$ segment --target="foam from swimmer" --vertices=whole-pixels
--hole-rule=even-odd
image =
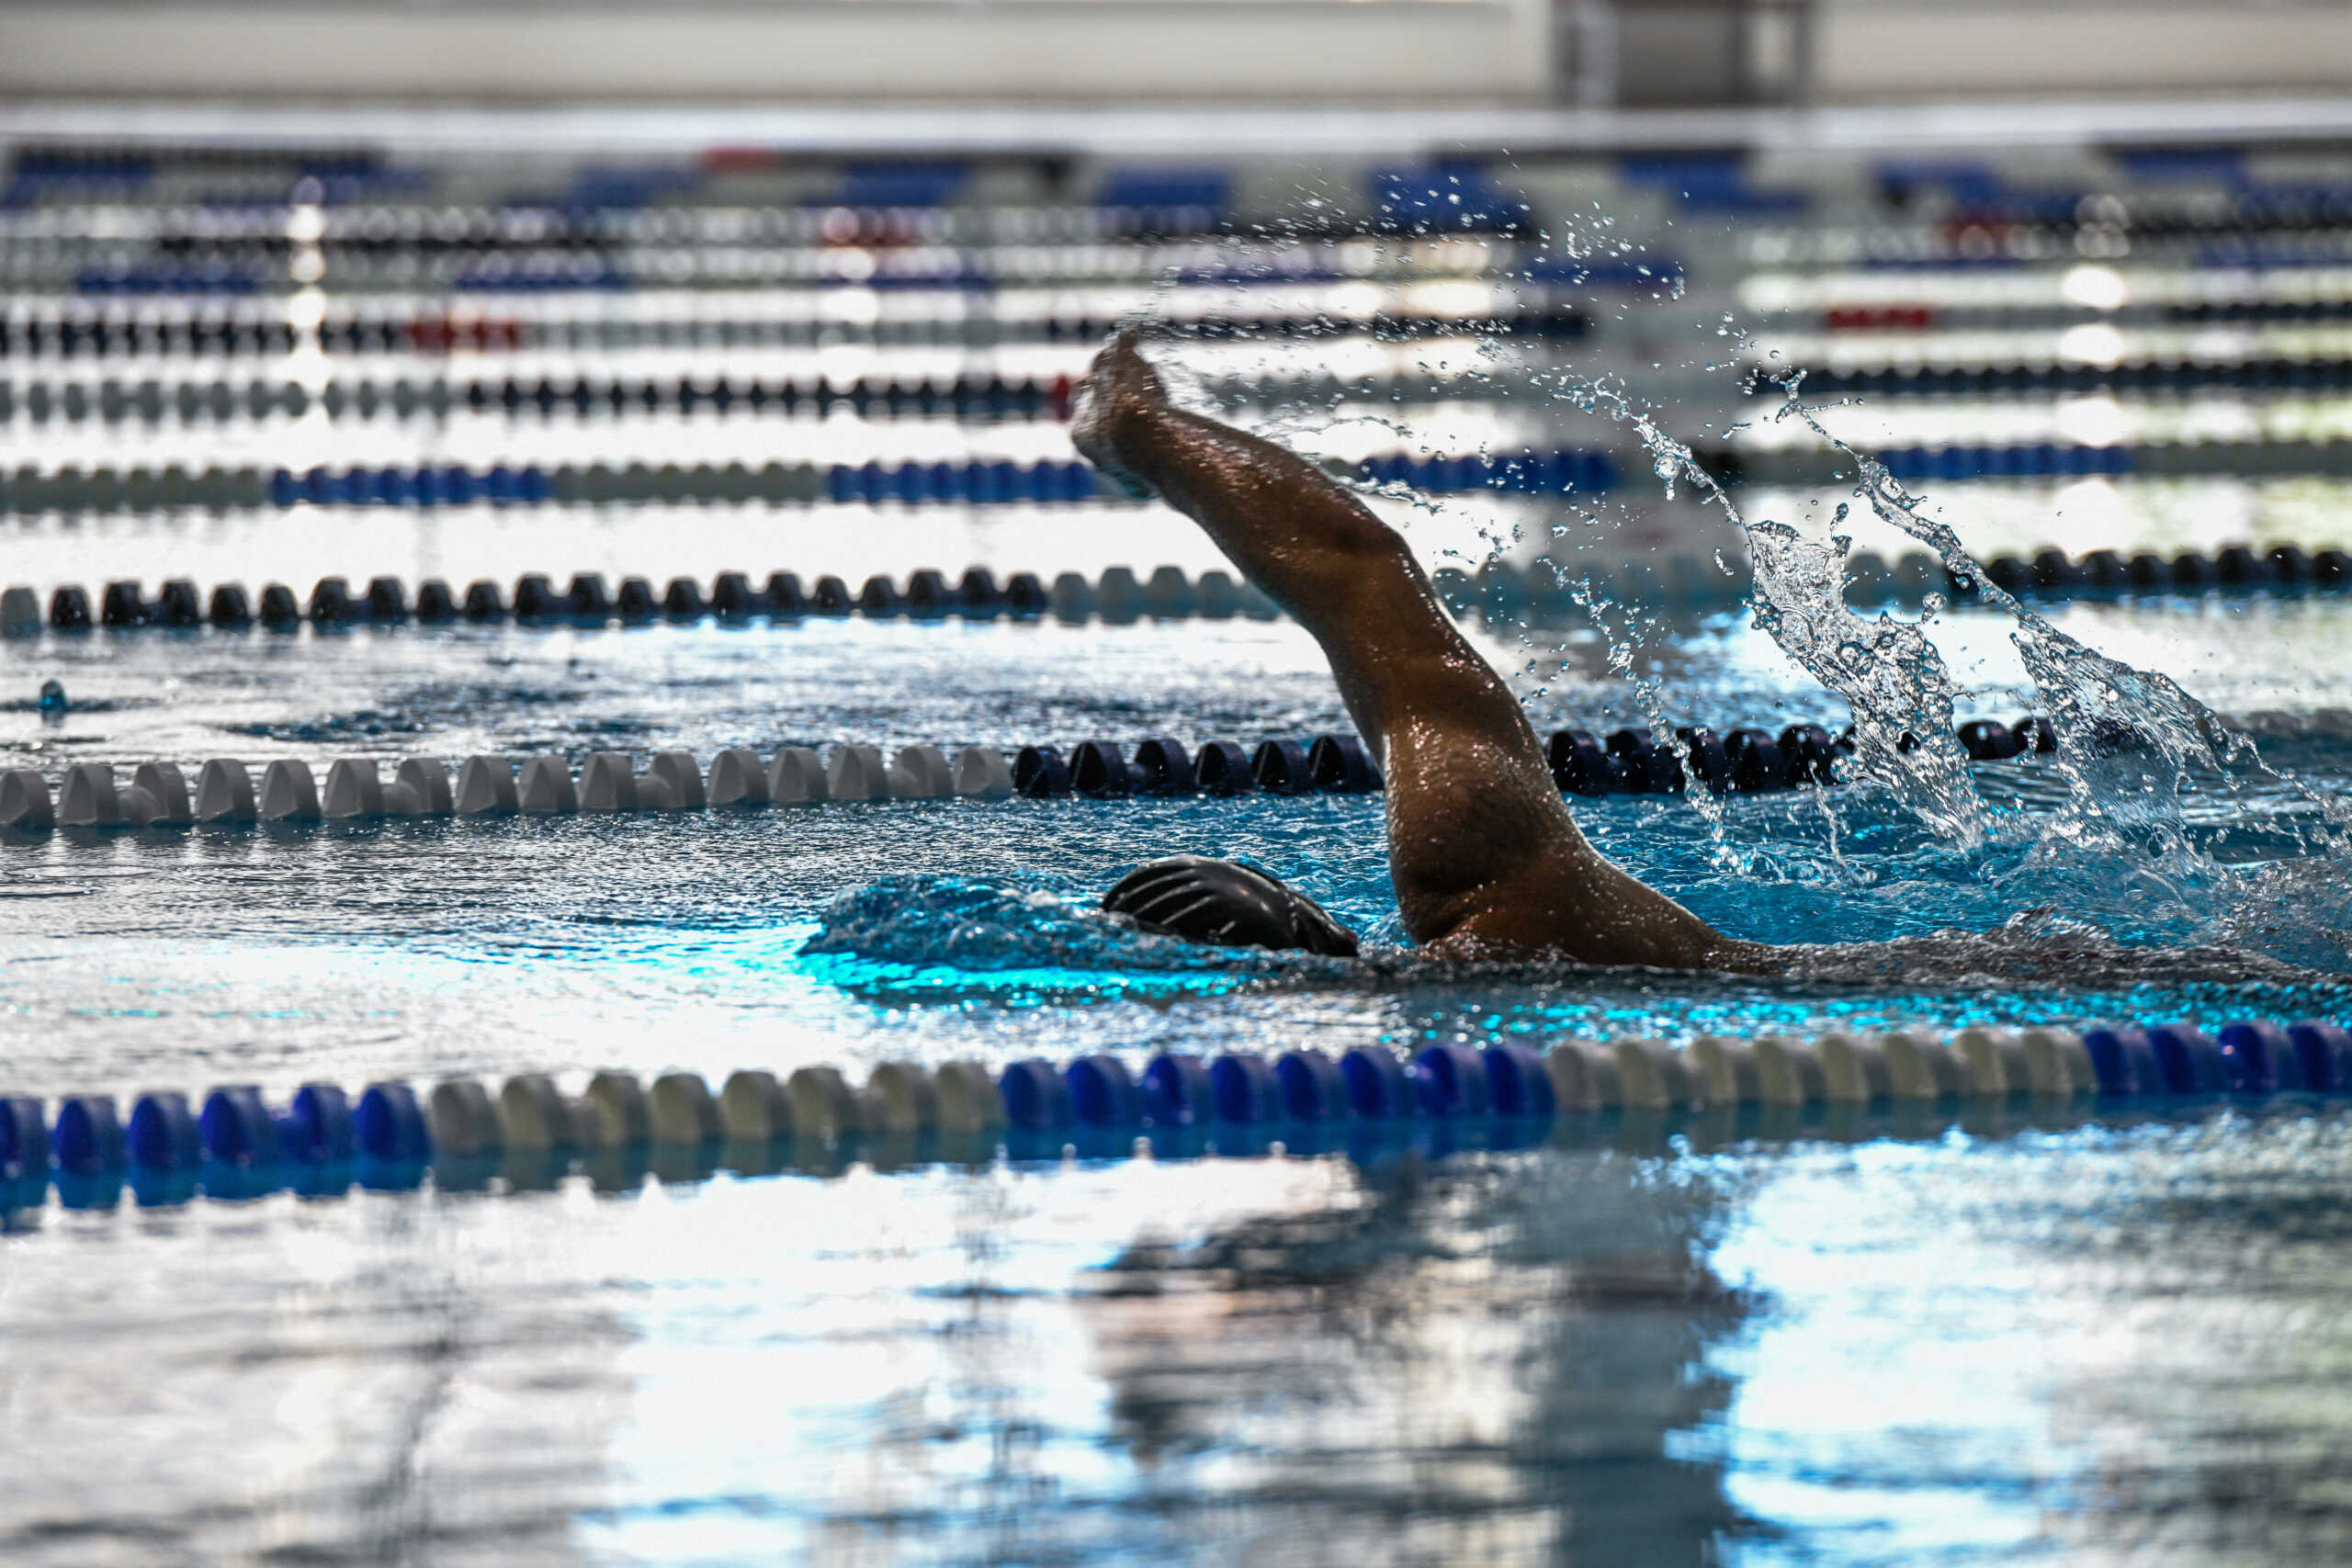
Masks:
[[[819,929],[803,948],[822,977],[854,991],[905,996],[970,995],[1012,1001],[1150,993],[1212,994],[1255,978],[1329,961],[1247,948],[1209,947],[1141,931],[1083,900],[1047,891],[960,877],[893,877],[839,894],[820,912]]]

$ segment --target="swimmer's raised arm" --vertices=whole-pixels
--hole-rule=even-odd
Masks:
[[[1138,495],[1156,494],[1200,524],[1238,569],[1311,632],[1326,654],[1351,716],[1380,759],[1385,780],[1392,876],[1408,933],[1425,946],[1548,953],[1589,963],[1749,969],[1770,967],[1770,949],[1731,940],[1608,862],[1580,834],[1550,773],[1532,728],[1502,679],[1464,639],[1403,539],[1343,487],[1287,449],[1169,403],[1131,329],[1099,354],[1079,390],[1071,435],[1080,451],[1113,479]]]

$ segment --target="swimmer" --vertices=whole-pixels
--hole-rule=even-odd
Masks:
[[[1729,938],[1602,856],[1580,833],[1527,718],[1502,679],[1465,641],[1404,541],[1345,488],[1289,450],[1172,405],[1129,328],[1097,355],[1077,393],[1071,435],[1079,452],[1137,500],[1157,496],[1198,523],[1236,567],[1314,636],[1329,661],[1345,705],[1384,773],[1391,873],[1406,931],[1427,951],[1443,957],[1563,959],[1582,964],[1762,973],[1783,967],[1774,948]],[[1355,941],[1317,907],[1260,868],[1193,856],[1148,863],[1111,891],[1104,905],[1152,928],[1202,941],[1353,953]]]

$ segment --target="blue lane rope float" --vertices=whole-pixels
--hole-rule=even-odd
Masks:
[[[944,205],[864,200],[865,175],[845,183],[842,206],[807,201],[807,193],[719,209],[663,200],[654,217],[644,183],[617,195],[602,172],[561,193],[489,208],[460,200],[433,207],[433,222],[462,228],[463,243],[388,240],[385,229],[415,226],[415,208],[329,201],[318,243],[329,286],[357,295],[379,286],[434,294],[620,294],[710,282],[800,291],[858,286],[968,296],[1062,282],[1148,282],[1175,270],[1230,286],[1364,281],[1362,265],[1338,271],[1314,256],[1278,256],[1246,270],[1230,266],[1225,205]],[[51,300],[55,319],[79,325],[96,314],[87,302],[141,295],[149,302],[275,303],[290,276],[284,231],[289,207],[311,207],[293,175],[277,201],[235,197],[147,203],[145,252],[127,252],[117,222],[74,226],[85,206],[44,200],[67,189],[17,174],[4,189],[15,204],[45,209],[40,242],[27,253],[18,235],[0,235],[27,281],[72,288]],[[1326,239],[1442,231],[1492,235],[1479,251],[1509,268],[1528,234],[1525,210],[1507,199],[1462,208],[1451,203],[1404,227],[1386,210],[1380,216],[1329,216],[1317,230]],[[1373,277],[1462,277],[1458,255],[1403,248],[1369,257]],[[394,327],[416,342],[404,313],[359,317],[366,328]],[[857,251],[871,271],[847,278],[831,263]],[[1661,258],[1645,281],[1658,288],[1680,267]],[[404,196],[428,188],[418,169],[404,169]],[[1617,269],[1583,265],[1558,283]],[[578,327],[610,327],[574,310]]]
[[[127,1142],[129,1156],[134,1164],[163,1170],[193,1169],[200,1163],[202,1145],[201,1129],[185,1093],[168,1090],[142,1094],[133,1101]]]
[[[187,189],[192,177],[216,178],[227,157],[220,148],[141,146],[127,149],[24,148],[12,159],[6,193],[11,204],[42,213],[40,254],[61,253],[94,294],[237,295],[283,275],[287,214],[298,203],[322,213],[319,243],[338,278],[392,255],[426,265],[434,284],[627,286],[637,271],[605,260],[654,245],[719,270],[749,253],[791,259],[790,276],[823,276],[811,263],[843,245],[868,249],[882,265],[876,287],[927,282],[968,288],[1035,278],[997,247],[1062,247],[1088,268],[1055,276],[1159,276],[1172,255],[1213,266],[1216,242],[1232,233],[1234,171],[1216,165],[1181,172],[1108,169],[1091,192],[1071,199],[1022,205],[982,200],[962,162],[882,169],[850,162],[813,197],[805,164],[762,152],[711,153],[698,167],[579,168],[493,207],[436,168],[386,164],[380,152],[239,150],[232,193]],[[1975,268],[2077,254],[2075,242],[2089,221],[2125,223],[2138,246],[2166,245],[2206,265],[2240,269],[2301,252],[2278,242],[2340,231],[2345,202],[2338,186],[2265,183],[2234,154],[2165,152],[2120,154],[2095,220],[2085,218],[2078,191],[2011,187],[1988,164],[1878,171],[1882,199],[1856,259],[1871,267]],[[1480,232],[1511,264],[1535,263],[1577,273],[1623,269],[1513,251],[1532,216],[1486,169],[1450,161],[1445,165],[1364,170],[1361,216],[1332,215],[1317,231],[1329,239],[1411,231]],[[1669,191],[1682,205],[1773,220],[1807,211],[1812,192],[1751,186],[1745,170],[1719,156],[1641,154],[1621,161],[1615,176],[1627,188]],[[1924,187],[2004,230],[2013,249],[1987,258],[1916,211]],[[85,211],[137,205],[153,250],[128,260],[112,225],[74,224]],[[789,196],[770,186],[755,205],[717,203],[708,181],[721,171],[734,179],[786,180]],[[2167,320],[2243,320],[2235,299],[2178,308]],[[1658,257],[1641,273],[1652,287],[1682,268]],[[431,207],[435,243],[418,243],[418,207]],[[2280,301],[2308,321],[2331,301]],[[1292,261],[1293,276],[1324,276],[1311,258]]]
[[[289,208],[324,201],[319,243],[347,265],[378,254],[427,207],[437,222],[429,248],[413,237],[393,246],[468,271],[523,270],[529,256],[658,244],[691,253],[746,247],[807,257],[843,245],[944,251],[950,281],[985,281],[969,256],[998,245],[1102,247],[1107,241],[1228,238],[1237,172],[1214,163],[1179,170],[1112,166],[1067,200],[997,203],[979,196],[965,160],[881,166],[851,158],[816,165],[797,154],[729,148],[686,166],[573,166],[499,205],[487,204],[447,167],[390,163],[383,152],[340,147],[242,149],[142,142],[127,147],[24,146],[10,161],[8,197],[51,220],[39,232],[51,243],[85,210],[137,205],[150,220],[160,257],[181,258],[178,277],[123,278],[122,286],[233,288],[222,267],[258,269],[280,263]],[[2187,243],[2208,263],[2243,267],[2277,255],[2273,237],[2337,232],[2345,226],[2345,190],[2334,183],[2267,183],[2239,150],[2162,149],[2114,154],[2096,215],[2086,216],[2079,191],[2013,185],[1988,162],[1884,160],[1872,171],[1881,200],[1860,252],[1865,265],[1953,267],[1988,265],[1980,249],[1917,212],[1951,200],[2029,248],[1990,261],[2013,265],[2020,254],[2074,258],[2075,238],[2089,225],[2122,224],[2144,243]],[[1334,239],[1394,232],[1399,224],[1501,236],[1526,231],[1529,212],[1484,166],[1450,160],[1441,164],[1363,170],[1361,217],[1333,216],[1318,232]],[[1735,157],[1644,153],[1620,159],[1613,175],[1623,189],[1669,192],[1683,206],[1781,220],[1809,210],[1808,190],[1753,185]],[[733,181],[787,181],[789,201],[763,184],[757,206],[718,201],[710,182],[722,173]],[[2243,319],[2188,305],[2173,320]],[[211,188],[224,169],[239,176],[227,195]],[[1216,252],[1195,245],[1185,253],[1213,263]]]
[[[599,463],[315,467],[302,470],[239,467],[26,465],[0,472],[0,512],[69,514],[198,509],[220,512],[311,507],[415,509],[621,504],[983,506],[1130,505],[1082,460],[973,457],[958,460],[843,463]],[[1449,457],[1399,454],[1329,466],[1343,479],[1430,494],[1603,495],[1623,483],[1617,458],[1603,452],[1557,451]],[[2352,475],[2352,442],[2281,444],[2213,456],[2200,469],[2165,464],[2150,448],[2085,472]],[[1753,478],[1753,467],[1741,459],[1717,462],[1730,479]],[[1937,479],[1952,475],[1898,474],[1897,478]]]
[[[1874,455],[1895,479],[1911,484],[2135,477],[2150,479],[2283,475],[2341,476],[2352,473],[2352,443],[2331,439],[2263,439],[2249,441],[2144,442],[2133,445],[2095,446],[2040,442],[2002,446],[1982,445],[1912,446],[1879,448]],[[1717,446],[1697,452],[1700,465],[1726,483],[1804,487],[1850,484],[1852,459],[1835,447],[1767,449]],[[1810,375],[1804,385],[1808,397],[1816,389]]]
[[[512,598],[493,581],[476,581],[459,595],[439,579],[425,580],[412,601],[401,578],[379,575],[356,593],[344,577],[321,578],[305,601],[284,584],[266,584],[256,602],[241,584],[220,584],[207,597],[190,579],[166,581],[150,600],[134,579],[105,584],[95,610],[87,590],[71,583],[53,590],[45,610],[34,590],[19,585],[0,592],[0,636],[37,636],[42,632],[128,631],[148,627],[294,630],[306,623],[321,628],[398,625],[516,624],[539,626],[801,620],[844,617],[987,620],[1044,616],[1078,623],[1098,615],[1114,625],[1151,618],[1271,618],[1277,611],[1258,591],[1215,569],[1189,580],[1179,567],[1162,566],[1145,581],[1127,568],[1111,567],[1095,582],[1068,571],[1047,584],[1034,573],[1015,573],[1001,585],[987,568],[970,568],[952,584],[934,570],[911,572],[902,592],[888,577],[874,575],[854,592],[838,576],[820,576],[808,587],[792,572],[774,572],[758,587],[741,572],[721,572],[707,595],[694,579],[675,578],[658,595],[649,579],[629,576],[613,592],[598,572],[574,573],[560,590],[546,574],[526,573],[514,583]]]
[[[1109,567],[1095,581],[1067,571],[1047,581],[1035,573],[1017,572],[1001,581],[988,568],[971,568],[952,581],[936,570],[913,570],[903,587],[877,573],[854,589],[839,576],[820,575],[807,584],[793,571],[775,571],[756,584],[745,572],[719,572],[707,591],[694,578],[673,578],[660,591],[645,577],[626,577],[613,589],[600,572],[574,572],[560,585],[547,574],[526,573],[508,590],[492,580],[476,580],[460,592],[438,578],[421,581],[413,596],[398,576],[377,576],[356,590],[342,576],[319,579],[305,597],[283,583],[266,584],[256,597],[240,583],[217,584],[208,594],[190,579],[168,580],[150,598],[136,579],[103,584],[95,606],[88,589],[69,583],[53,590],[45,604],[32,589],[18,584],[0,592],[0,637],[158,628],[290,631],[396,626],[644,626],[658,624],[789,622],[851,616],[918,621],[1054,618],[1073,625],[1097,617],[1114,626],[1148,619],[1273,617],[1280,612],[1256,589],[1215,568],[1190,579],[1180,567],[1161,566],[1142,579],[1130,568]]]
[[[111,1094],[67,1094],[51,1120],[37,1098],[0,1096],[0,1209],[41,1202],[51,1177],[69,1207],[112,1207],[127,1177],[141,1203],[186,1201],[198,1192],[239,1200],[289,1187],[300,1191],[416,1187],[429,1172],[450,1186],[479,1186],[494,1174],[528,1186],[650,1156],[651,1169],[692,1178],[727,1165],[751,1173],[781,1168],[780,1145],[806,1157],[945,1158],[1053,1157],[1068,1145],[1099,1158],[1131,1154],[1140,1139],[1173,1153],[1265,1154],[1275,1139],[1306,1153],[1453,1129],[1487,1128],[1470,1146],[1521,1146],[1596,1117],[1679,1117],[1725,1111],[1823,1117],[1834,1112],[1947,1113],[1973,1104],[2049,1108],[2245,1100],[2271,1095],[2352,1095],[2352,1032],[2332,1022],[2238,1021],[2209,1033],[2188,1024],[1963,1030],[1945,1038],[1919,1032],[1560,1043],[1544,1053],[1521,1043],[1429,1045],[1408,1058],[1384,1045],[1353,1046],[1336,1060],[1312,1046],[1263,1055],[1160,1053],[1137,1070],[1118,1055],[1021,1059],[993,1072],[975,1062],[885,1062],[859,1087],[832,1066],[735,1072],[716,1093],[699,1075],[598,1072],[575,1094],[545,1074],[519,1074],[496,1089],[471,1077],[446,1079],[424,1093],[399,1080],[368,1084],[355,1100],[337,1085],[305,1083],[279,1106],[254,1085],[219,1086],[195,1103],[178,1089],[139,1093],[126,1124]]]
[[[200,508],[221,511],[297,507],[413,508],[669,503],[953,506],[1131,504],[1080,459],[974,458],[956,460],[810,464],[494,464],[480,469],[464,464],[293,468],[96,466],[85,471],[77,465],[0,470],[0,512],[78,513]],[[1452,457],[1402,454],[1335,468],[1345,476],[1442,495],[1490,491],[1551,495],[1605,493],[1621,480],[1615,459],[1601,452],[1550,451]]]

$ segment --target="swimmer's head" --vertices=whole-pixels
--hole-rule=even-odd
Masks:
[[[1103,897],[1104,909],[1130,917],[1145,931],[1212,945],[1250,945],[1277,950],[1301,950],[1328,956],[1355,956],[1358,940],[1317,904],[1263,869],[1240,863],[1182,854],[1146,863],[1124,878]]]

